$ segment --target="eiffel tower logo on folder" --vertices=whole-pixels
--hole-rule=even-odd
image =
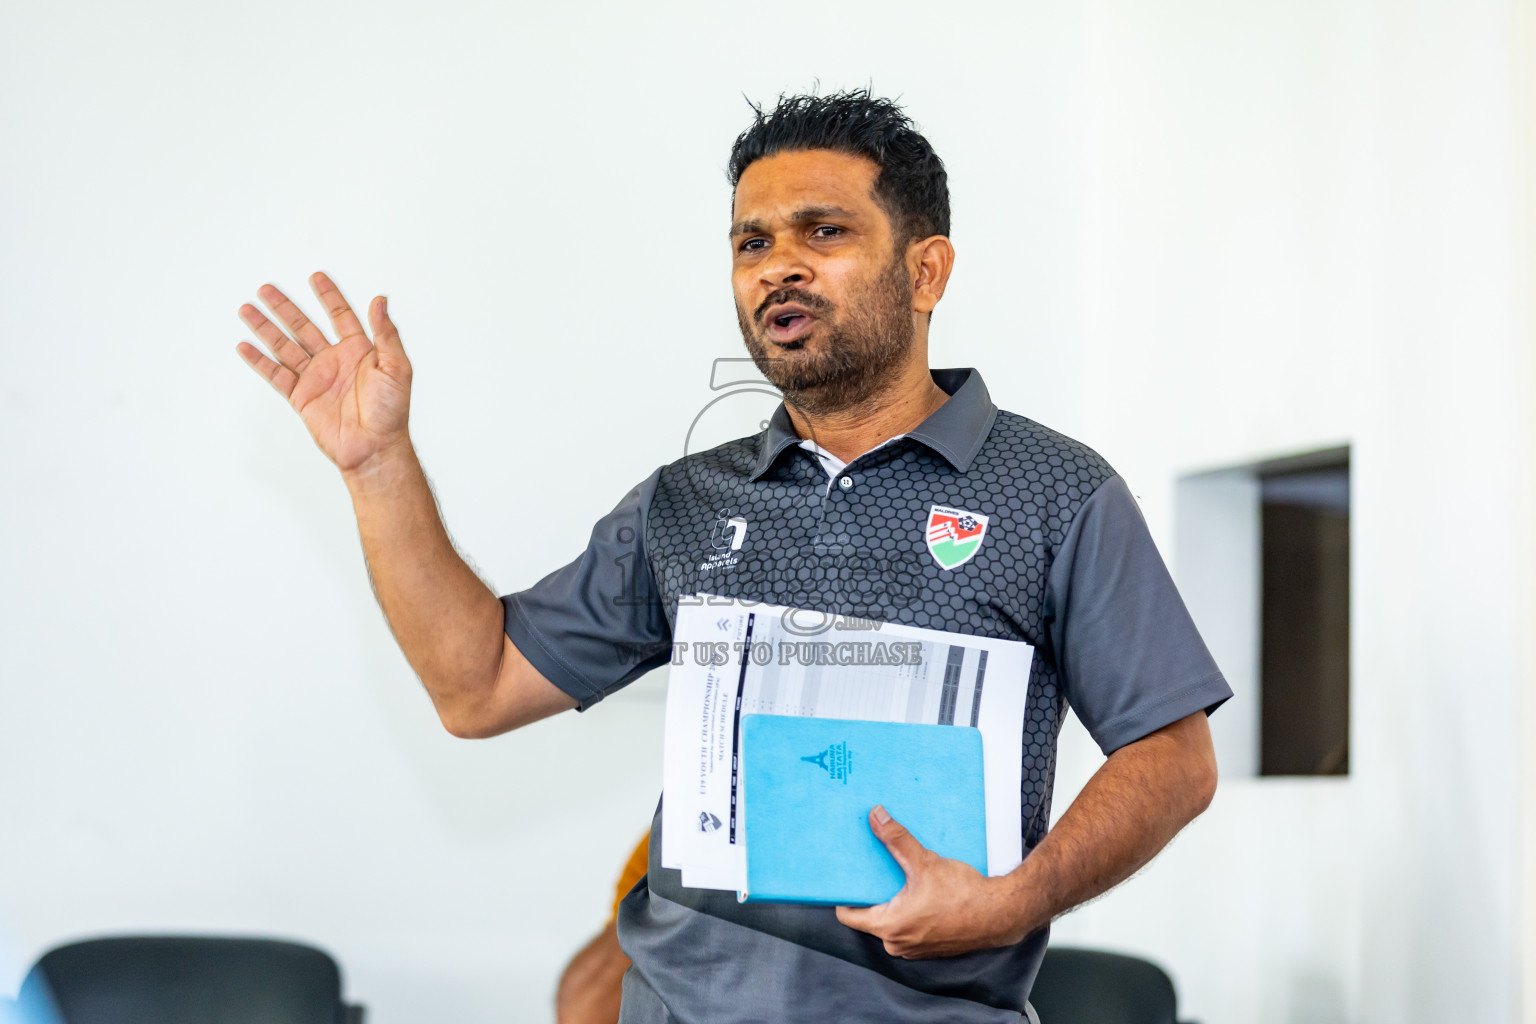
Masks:
[[[845,741],[832,744],[817,755],[802,755],[799,760],[817,765],[827,772],[829,778],[833,781],[840,782],[846,785],[851,764],[847,742]]]

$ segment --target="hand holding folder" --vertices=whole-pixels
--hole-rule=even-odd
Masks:
[[[869,815],[868,826],[904,871],[905,884],[889,902],[869,907],[838,906],[836,912],[839,922],[882,939],[886,953],[915,960],[961,954],[981,948],[1010,945],[1025,938],[1019,920],[1016,880],[1010,876],[987,877],[968,864],[942,856],[923,846],[902,824],[878,806]]]

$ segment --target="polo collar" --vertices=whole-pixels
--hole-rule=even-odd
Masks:
[[[966,471],[990,432],[998,412],[979,373],[975,368],[930,369],[934,382],[951,397],[944,404],[905,436],[922,443],[943,457],[960,472]],[[773,414],[766,429],[759,436],[759,455],[750,476],[754,482],[765,474],[783,450],[801,441],[782,401]]]

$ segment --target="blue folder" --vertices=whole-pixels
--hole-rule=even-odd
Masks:
[[[777,901],[845,905],[870,905],[889,901],[904,885],[904,872],[870,829],[868,814],[879,803],[922,844],[940,855],[966,862],[985,875],[987,869],[981,734],[973,727],[748,714],[741,720],[740,803],[746,842],[747,889],[737,895],[743,901]]]

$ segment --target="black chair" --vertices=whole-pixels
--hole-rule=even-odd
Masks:
[[[103,938],[64,945],[45,953],[24,979],[16,1004],[27,1024],[363,1024],[363,1007],[342,1002],[340,969],[327,953],[309,946],[276,940],[179,936]]]
[[[1179,1024],[1175,991],[1169,976],[1153,963],[1134,957],[1086,949],[1049,947],[1029,998],[1042,1024]]]

